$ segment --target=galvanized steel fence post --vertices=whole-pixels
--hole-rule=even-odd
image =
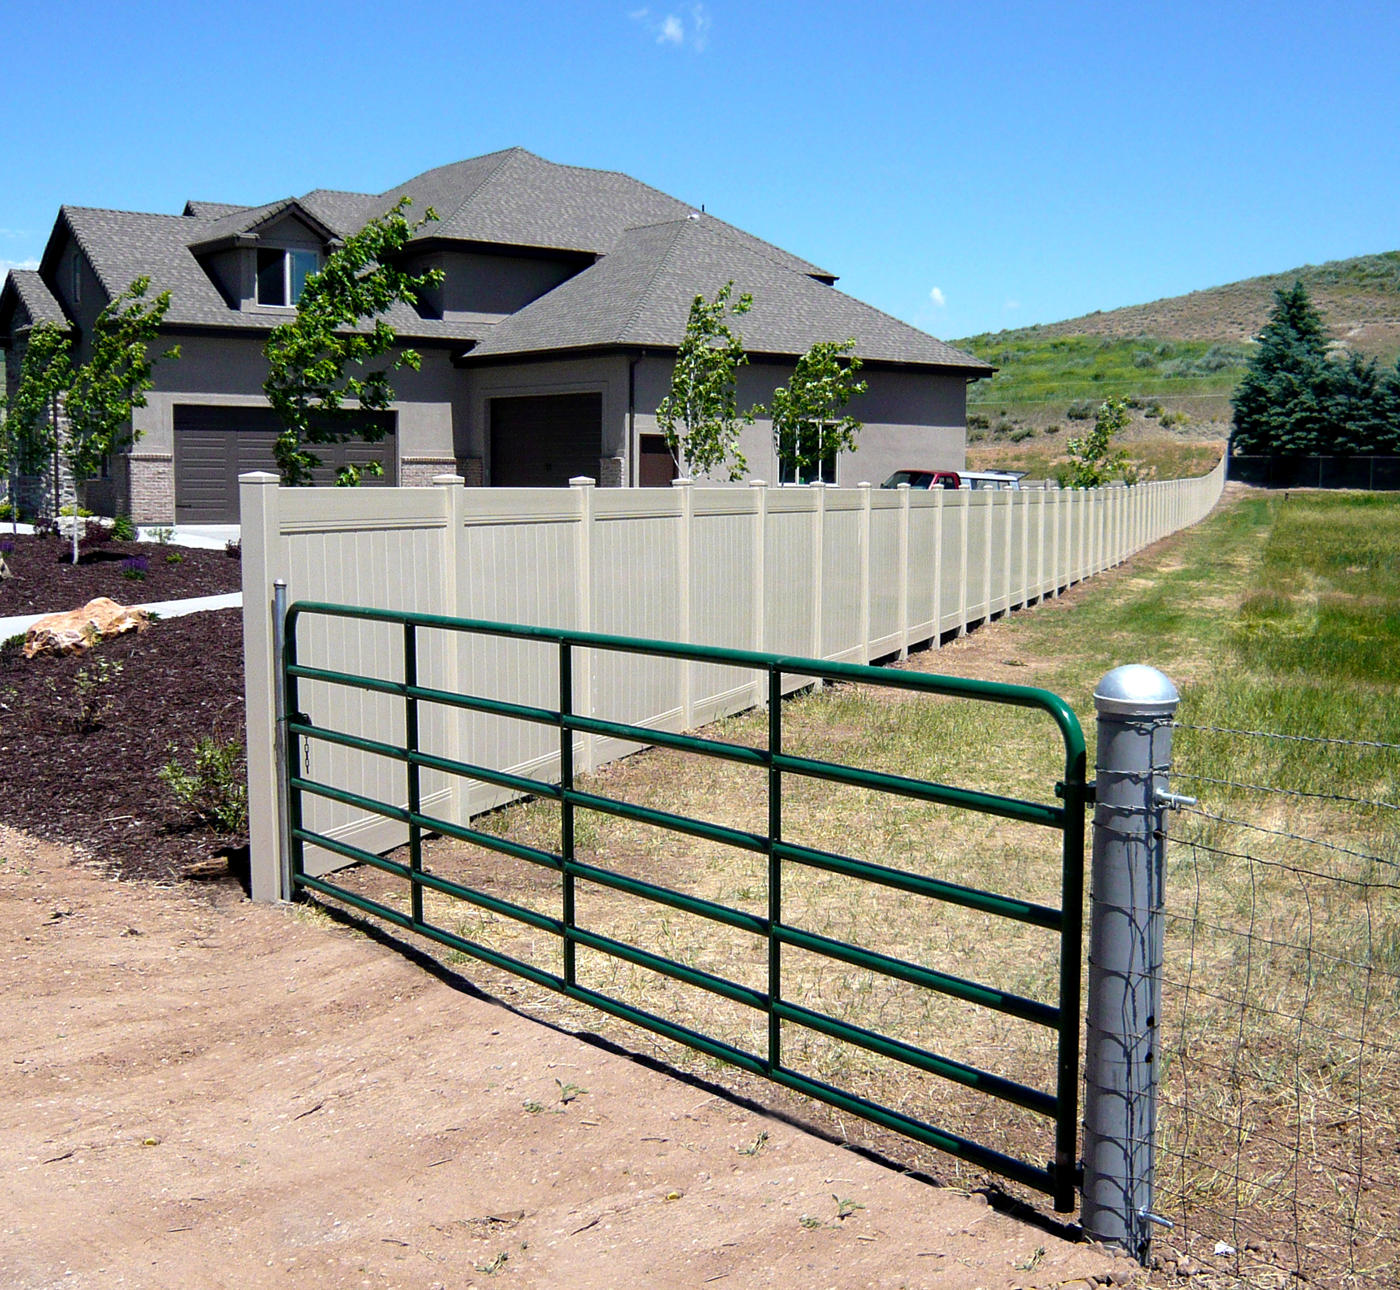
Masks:
[[[1148,1258],[1153,1211],[1154,1157],[1161,1007],[1165,841],[1163,815],[1171,800],[1166,791],[1174,714],[1180,697],[1170,680],[1158,670],[1138,664],[1114,668],[1100,682],[1094,695],[1097,712],[1096,804],[1093,824],[1085,1071],[1083,1227],[1091,1237],[1125,1249],[1141,1262]]]

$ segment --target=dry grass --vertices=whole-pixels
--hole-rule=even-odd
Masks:
[[[1088,589],[988,627],[951,650],[918,656],[910,666],[1043,685],[1067,696],[1083,712],[1096,677],[1129,657],[1159,664],[1180,683],[1186,723],[1342,735],[1368,731],[1387,748],[1294,745],[1188,729],[1178,732],[1177,769],[1202,808],[1174,819],[1170,862],[1158,1206],[1179,1224],[1158,1242],[1168,1272],[1199,1273],[1203,1284],[1263,1287],[1392,1285],[1400,1273],[1400,1133],[1393,1090],[1400,1075],[1400,853],[1393,804],[1400,800],[1400,721],[1391,680],[1366,669],[1353,683],[1292,681],[1272,644],[1260,665],[1246,605],[1264,589],[1296,586],[1299,623],[1326,573],[1303,568],[1290,581],[1277,568],[1277,504],[1247,497],[1198,531],[1175,538]],[[1061,770],[1054,729],[1032,713],[836,686],[784,704],[785,750],[1046,801]],[[783,816],[788,840],[1052,905],[1059,904],[1058,837],[1047,831],[790,777]],[[1050,1003],[1058,971],[1052,935],[833,875],[784,865],[782,905],[786,922]],[[1047,1031],[789,948],[782,961],[784,998],[1049,1091],[1054,1053]],[[796,1069],[891,1105],[932,1124],[1038,1161],[1051,1155],[1051,1126],[1026,1112],[792,1025],[783,1026],[784,1060]],[[580,860],[762,916],[768,910],[768,873],[763,856],[592,813],[578,813],[575,845]],[[580,926],[762,991],[767,983],[767,947],[749,934],[580,881],[576,901]],[[761,771],[654,750],[605,768],[583,785],[589,791],[762,833],[766,828],[766,781]],[[579,949],[579,982],[754,1052],[764,1052],[766,1024],[757,1012],[593,950]],[[435,839],[424,845],[428,868],[555,917],[562,912],[557,874],[486,850]],[[790,1107],[795,1103],[715,1061],[545,991],[516,986],[540,1016],[653,1053],[672,1064]],[[561,950],[553,935],[428,893],[428,921],[555,973]],[[836,1132],[965,1186],[984,1181],[975,1169],[810,1105],[806,1113]],[[489,830],[557,852],[560,808],[534,801],[501,810],[480,823]],[[760,743],[766,718],[753,712],[706,731],[732,742]],[[397,880],[361,872],[348,884],[406,898]],[[1374,588],[1377,575],[1339,555],[1337,568]],[[1359,518],[1365,532],[1394,517],[1379,510]],[[1307,551],[1319,548],[1318,535],[1302,523]]]

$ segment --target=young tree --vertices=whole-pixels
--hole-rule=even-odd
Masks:
[[[1083,488],[1099,487],[1117,475],[1130,485],[1137,482],[1137,471],[1129,463],[1129,455],[1125,449],[1113,449],[1111,440],[1128,424],[1130,416],[1125,399],[1111,398],[1102,403],[1096,412],[1094,429],[1086,436],[1070,440],[1068,446],[1070,461],[1060,480],[1066,487]]]
[[[752,306],[752,295],[743,292],[731,305],[730,299],[734,284],[728,281],[711,302],[698,294],[692,303],[684,336],[678,349],[669,392],[657,408],[656,419],[681,476],[724,470],[731,481],[743,478],[748,464],[738,445],[741,426],[752,424],[758,408],[739,413],[736,404],[736,370],[749,362],[740,336],[733,331],[728,320],[744,315]]]
[[[40,474],[46,467],[56,446],[57,403],[72,383],[71,339],[55,324],[43,324],[31,330],[21,363],[15,396],[4,408],[0,422],[0,469],[8,475],[12,522],[17,522],[19,504],[18,476]]]
[[[154,360],[179,358],[179,346],[173,346],[153,360],[146,349],[156,338],[171,301],[169,290],[148,301],[149,278],[141,276],[105,306],[94,324],[89,359],[74,371],[64,402],[68,426],[59,448],[70,469],[75,486],[97,475],[106,456],[133,443],[140,435],[131,425],[132,410],[146,406],[145,394],[153,385],[152,372]],[[75,504],[72,563],[79,561],[79,528]]]
[[[414,275],[395,267],[394,260],[417,230],[437,216],[429,208],[420,222],[411,225],[403,214],[411,200],[405,196],[387,213],[372,220],[329,255],[323,268],[308,279],[297,305],[297,318],[274,329],[263,350],[270,369],[263,388],[284,427],[273,450],[285,484],[308,486],[321,459],[312,448],[357,438],[376,443],[385,431],[365,422],[363,411],[387,411],[394,397],[389,374],[405,366],[417,371],[421,357],[412,349],[399,349],[384,365],[365,371],[364,367],[394,349],[398,336],[382,315],[395,303],[415,304],[419,291],[442,282],[439,269]],[[338,472],[338,484],[358,484],[361,471],[348,465]],[[366,468],[371,474],[383,474],[375,462]]]
[[[851,398],[866,392],[868,384],[855,378],[862,365],[854,352],[854,339],[843,342],[816,342],[798,360],[789,384],[776,389],[768,409],[780,468],[784,476],[791,474],[793,483],[805,483],[821,477],[824,462],[834,460],[840,452],[852,450],[862,423],[853,416],[841,414]],[[849,353],[850,357],[844,364],[840,359]]]

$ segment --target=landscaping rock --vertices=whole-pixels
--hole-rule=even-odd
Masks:
[[[25,658],[31,659],[40,654],[70,654],[85,650],[103,639],[132,631],[142,630],[149,623],[149,616],[144,610],[127,608],[106,597],[97,597],[80,609],[47,616],[34,623],[28,630],[23,651]]]

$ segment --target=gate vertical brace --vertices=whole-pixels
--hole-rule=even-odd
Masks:
[[[565,640],[559,644],[560,781],[561,787],[560,816],[561,897],[563,976],[566,986],[573,988],[576,983],[575,894],[575,807],[571,796],[574,789],[574,731],[571,724],[573,713],[573,685],[572,646]]]
[[[276,762],[275,772],[279,849],[278,865],[279,879],[279,899],[289,902],[293,897],[289,800],[289,781],[290,769],[287,727],[288,716],[285,659],[287,600],[287,581],[279,578],[274,583],[272,611],[273,617],[273,664],[275,752]]]
[[[779,667],[769,665],[768,676],[768,864],[768,1065],[770,1076],[782,1066],[781,1021],[777,1011],[781,998],[781,943],[777,933],[782,921],[781,905],[782,863],[776,848],[782,837],[782,775],[775,761],[781,752],[782,672]]]
[[[1144,1264],[1149,1257],[1154,1195],[1154,1165],[1162,983],[1166,779],[1170,764],[1173,717],[1180,697],[1170,680],[1155,668],[1129,664],[1110,671],[1095,688],[1098,740],[1092,855],[1085,1077],[1083,1228],[1092,1238],[1123,1248]]]
[[[410,899],[411,918],[415,927],[421,927],[423,920],[423,890],[420,878],[422,870],[422,830],[417,820],[421,813],[421,769],[416,759],[420,749],[418,700],[410,694],[405,695],[405,732],[408,812],[410,816],[409,831],[409,849],[411,878]],[[418,686],[418,657],[416,627],[411,622],[403,626],[404,680],[406,689]]]

